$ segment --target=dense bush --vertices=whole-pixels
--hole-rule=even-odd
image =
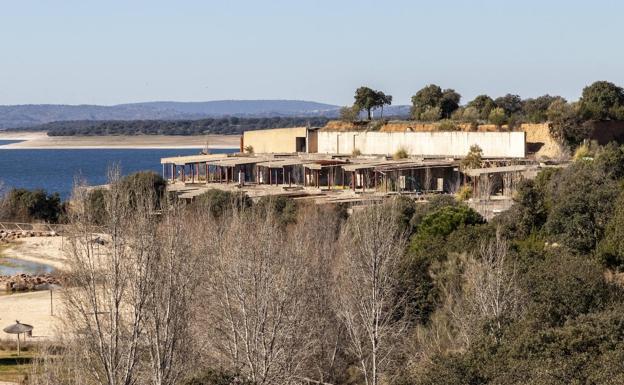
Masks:
[[[624,380],[624,325],[621,321],[621,312],[624,308],[622,277],[604,269],[621,269],[624,264],[624,238],[623,147],[611,145],[594,149],[591,155],[563,169],[545,169],[534,180],[521,182],[514,198],[516,205],[487,225],[462,225],[470,216],[452,202],[432,210],[417,209],[412,219],[415,228],[403,267],[404,292],[417,309],[428,312],[428,317],[416,320],[426,323],[413,334],[422,348],[412,355],[415,362],[401,367],[397,384],[586,384],[619,383]],[[486,239],[492,239],[496,233],[508,239],[506,270],[520,287],[521,316],[501,325],[501,334],[494,335],[485,330],[475,329],[469,341],[462,340],[458,322],[468,322],[469,315],[461,311],[475,282],[453,280],[466,275],[465,252],[479,260],[479,249]],[[445,271],[452,263],[457,265],[452,275]],[[484,290],[481,294],[486,300],[493,293]]]
[[[617,182],[610,178],[591,161],[579,161],[571,165],[560,173],[554,176],[549,186],[550,192],[549,200],[552,205],[549,210],[548,218],[545,225],[548,234],[552,235],[565,247],[580,253],[589,253],[593,251],[603,235],[607,223],[620,190]]]
[[[221,217],[225,213],[233,208],[242,208],[251,206],[251,200],[245,193],[232,192],[216,189],[210,189],[202,194],[197,196],[194,200],[193,205],[199,209],[208,211],[215,218]]]
[[[480,237],[474,235],[480,231],[474,226],[483,224],[484,220],[478,213],[464,205],[457,202],[451,197],[440,197],[432,200],[428,205],[410,204],[404,200],[399,200],[395,203],[396,217],[402,226],[408,233],[413,232],[407,252],[401,261],[397,272],[400,284],[397,290],[397,295],[405,300],[406,304],[405,310],[412,322],[426,323],[435,308],[438,294],[430,270],[432,265],[445,259],[448,253],[460,251],[467,247],[474,246]],[[411,215],[411,220],[406,219]]]
[[[260,207],[265,207],[269,209],[268,212],[272,212],[277,218],[278,223],[284,226],[296,222],[297,208],[296,202],[293,199],[282,196],[266,196],[259,199],[257,203]]]
[[[586,119],[624,119],[624,89],[612,83],[604,81],[598,81],[584,88],[580,100],[580,115]]]
[[[0,204],[0,218],[4,220],[29,222],[30,221],[42,221],[52,223],[57,223],[62,215],[63,209],[59,193],[48,194],[45,190],[39,189],[32,190],[22,189],[14,189],[9,191]]]
[[[624,192],[622,192],[615,204],[615,208],[612,216],[607,224],[604,237],[598,245],[598,255],[603,264],[608,267],[620,270],[624,269]]]
[[[88,206],[88,212],[92,219],[93,224],[100,225],[106,222],[106,217],[107,213],[106,206],[106,202],[108,190],[101,188],[96,188],[88,192],[86,202]]]
[[[602,268],[598,263],[583,257],[567,255],[559,250],[552,250],[545,260],[535,263],[527,273],[526,280],[526,287],[531,301],[529,315],[541,325],[562,326],[565,322],[578,316],[600,310],[606,305],[609,297],[609,287],[605,281]]]
[[[427,237],[438,236],[447,236],[461,226],[480,224],[484,223],[484,219],[474,210],[464,205],[458,205],[454,206],[447,206],[437,209],[424,217],[419,225],[415,240],[416,242]]]
[[[153,194],[158,209],[160,202],[164,197],[166,190],[167,183],[165,179],[163,179],[161,175],[152,171],[140,171],[124,177],[118,181],[122,190],[128,192],[128,196],[132,203],[132,201],[137,199],[137,194]]]
[[[539,385],[598,384],[616,384],[624,382],[624,329],[621,322],[621,308],[582,315],[561,327],[549,328],[537,328],[528,322],[520,322],[512,325],[507,329],[504,341],[500,344],[490,338],[484,337],[464,353],[453,353],[437,355],[419,369],[404,383],[429,385],[446,384],[481,384],[514,385],[528,384]]]

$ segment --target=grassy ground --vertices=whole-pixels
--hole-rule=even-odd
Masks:
[[[35,356],[35,352],[31,351],[21,352],[20,356],[17,356],[17,351],[7,350],[9,351],[0,350],[0,381],[13,382],[18,383],[24,379],[30,371],[33,359]]]

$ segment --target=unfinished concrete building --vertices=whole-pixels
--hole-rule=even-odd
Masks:
[[[168,179],[170,190],[177,191],[182,198],[191,199],[211,188],[229,189],[246,192],[252,198],[268,195],[283,195],[299,199],[314,199],[317,203],[332,202],[349,202],[355,204],[380,199],[391,194],[404,194],[420,197],[431,194],[456,193],[462,185],[472,186],[475,205],[490,201],[493,194],[508,201],[520,179],[533,177],[539,167],[535,162],[525,158],[526,136],[525,132],[397,132],[351,131],[298,127],[298,128],[264,130],[246,132],[242,140],[240,153],[162,158],[163,176]],[[482,148],[483,166],[477,169],[462,169],[462,160],[474,144]],[[393,156],[399,149],[403,152],[400,157]]]

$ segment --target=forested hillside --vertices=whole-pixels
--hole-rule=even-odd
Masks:
[[[195,120],[143,120],[121,121],[72,121],[54,122],[29,128],[26,130],[47,131],[49,136],[67,136],[82,135],[87,136],[110,135],[189,135],[212,134],[240,134],[245,131],[280,127],[323,126],[327,123],[328,118],[322,117],[284,117],[250,118],[227,117],[229,118],[214,118]]]

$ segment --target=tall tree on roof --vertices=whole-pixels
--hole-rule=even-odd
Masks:
[[[493,99],[487,95],[481,94],[483,95],[479,95],[469,102],[467,106],[475,108],[478,112],[479,116],[479,119],[483,120],[487,120],[491,111],[496,107]]]
[[[582,118],[587,119],[607,120],[610,119],[624,119],[624,89],[610,82],[604,81],[597,81],[584,88],[580,100],[580,114]]]
[[[417,120],[423,120],[422,114],[433,109],[440,108],[440,118],[449,118],[454,111],[458,109],[461,95],[453,89],[447,89],[443,90],[438,85],[430,84],[417,92],[412,98],[412,110],[411,108],[412,117]]]
[[[504,96],[499,97],[494,100],[496,107],[502,108],[504,110],[507,117],[511,117],[513,115],[521,112],[523,107],[523,102],[520,96],[508,93]]]
[[[364,86],[357,89],[354,97],[355,101],[354,103],[354,107],[361,111],[361,110],[366,110],[367,112],[368,121],[372,119],[372,110],[376,108],[383,108],[384,105],[391,105],[392,101],[392,96],[384,94],[382,91],[377,91],[372,89]]]

